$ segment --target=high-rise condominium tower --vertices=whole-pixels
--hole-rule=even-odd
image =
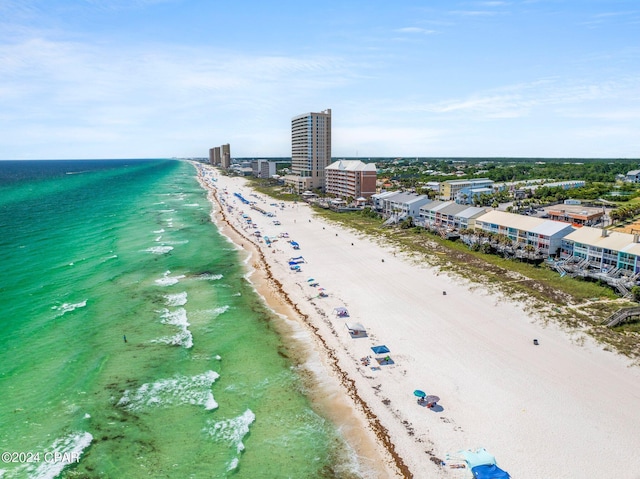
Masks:
[[[312,112],[293,117],[291,124],[292,146],[292,160],[291,175],[287,175],[284,179],[286,184],[293,186],[295,190],[299,192],[310,189],[319,188],[324,189],[325,183],[325,169],[331,162],[331,109],[326,110],[318,113]]]

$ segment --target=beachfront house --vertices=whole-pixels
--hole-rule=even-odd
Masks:
[[[384,196],[380,198],[376,198],[375,202],[380,205],[379,211],[387,218],[393,219],[396,221],[401,221],[409,217],[415,219],[419,217],[420,211],[420,207],[432,201],[425,195],[419,195],[415,193],[405,192],[394,192],[394,194]]]
[[[619,270],[633,274],[640,273],[640,244],[639,235],[588,227],[582,227],[568,235],[562,240],[561,258],[565,260],[572,258],[585,261],[583,265],[600,272],[611,273],[615,270]]]
[[[475,219],[475,228],[486,232],[504,236],[510,239],[514,248],[531,248],[539,255],[544,257],[559,254],[562,246],[562,239],[576,229],[571,225],[567,223],[493,210]]]
[[[640,275],[640,250],[639,235],[605,230],[586,226],[578,229],[565,237],[562,242],[560,259],[551,263],[561,275],[568,274],[574,276],[593,279],[606,283],[619,291],[622,296],[628,296],[633,287],[637,286]]]
[[[385,199],[393,196],[398,194],[398,191],[383,191],[380,193],[375,194],[370,197],[373,209],[379,212],[382,212],[384,204]]]
[[[475,227],[476,219],[486,213],[487,209],[480,207],[474,207],[457,203],[453,201],[434,201],[419,208],[419,217],[416,223],[424,227],[431,227],[444,228],[450,230],[461,230]]]

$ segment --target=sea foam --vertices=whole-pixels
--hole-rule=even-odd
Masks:
[[[216,441],[224,442],[235,449],[236,455],[227,466],[227,471],[231,471],[237,468],[239,464],[239,455],[245,450],[245,446],[243,440],[248,433],[251,425],[256,419],[255,414],[248,408],[243,414],[231,419],[219,421],[207,420],[207,425],[203,431]]]
[[[85,307],[87,303],[87,299],[79,303],[64,303],[58,306],[53,306],[52,309],[60,312],[56,317],[59,317],[69,312],[71,312],[79,308]]]
[[[168,246],[164,245],[166,246],[156,246],[148,248],[144,251],[154,254],[158,254],[158,255],[162,254],[166,254],[173,250],[173,246]]]
[[[162,324],[169,324],[179,326],[188,326],[187,311],[183,308],[179,308],[174,311],[171,311],[165,308],[159,311],[162,317]]]
[[[211,389],[212,384],[219,378],[219,374],[211,370],[199,375],[189,377],[179,375],[175,377],[144,384],[135,391],[126,390],[117,405],[133,411],[138,411],[153,407],[169,407],[188,404],[201,406],[208,410],[216,409],[218,405],[213,396]]]
[[[182,346],[188,349],[193,347],[193,336],[188,328],[190,325],[188,321],[186,309],[182,308],[179,308],[174,311],[171,311],[166,308],[160,311],[162,318],[161,323],[177,326],[180,330],[173,336],[150,341],[153,343],[160,343],[172,345]]]
[[[194,277],[195,279],[200,280],[218,280],[223,278],[223,274],[221,274],[204,273]]]
[[[175,346],[182,346],[188,349],[193,348],[193,337],[190,331],[186,328],[181,330],[173,336],[161,338],[149,341],[152,343],[157,343],[170,345]]]
[[[185,275],[170,276],[171,272],[170,271],[166,271],[163,275],[163,277],[159,279],[155,280],[155,283],[161,286],[169,286],[178,283],[180,279],[186,278],[185,277]]]
[[[80,432],[78,433],[73,433],[55,440],[41,455],[43,460],[39,463],[33,463],[34,470],[29,471],[28,477],[32,479],[52,479],[58,477],[65,467],[78,461],[83,451],[91,444],[93,437],[89,432]]]
[[[170,294],[164,296],[165,302],[168,306],[184,306],[187,302],[187,292],[180,292],[182,293]]]
[[[226,305],[213,309],[211,312],[217,317],[229,310],[230,306],[229,305]]]

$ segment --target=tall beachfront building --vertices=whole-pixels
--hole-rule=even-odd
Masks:
[[[218,147],[214,147],[209,149],[209,161],[212,166],[221,166],[221,148],[219,145]],[[229,152],[230,154],[230,150],[228,150]]]
[[[291,174],[284,177],[285,184],[292,187],[298,193],[316,188],[325,189],[325,169],[331,162],[331,109],[320,112],[311,112],[296,116],[291,120],[292,158]]]
[[[211,163],[215,166],[220,166],[221,164],[221,157],[220,148],[219,146],[212,148],[213,152],[213,163]]]
[[[220,147],[221,149],[221,164],[222,168],[228,169],[231,165],[230,145],[229,144],[225,144]]]

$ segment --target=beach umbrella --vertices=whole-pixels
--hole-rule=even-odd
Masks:
[[[420,390],[415,390],[413,394],[415,394],[413,395],[420,398],[424,398],[426,395],[426,393],[424,391]]]
[[[433,395],[429,395],[425,397],[426,402],[429,403],[436,403],[441,400],[440,399],[438,396]]]

